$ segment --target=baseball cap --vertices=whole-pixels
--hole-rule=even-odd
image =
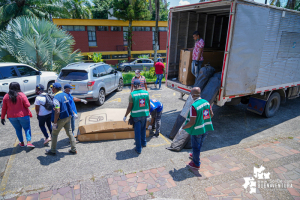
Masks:
[[[70,84],[66,84],[65,86],[64,84],[64,89],[72,89],[72,86]]]
[[[134,80],[134,83],[132,83],[136,86],[140,85],[140,80]]]
[[[36,88],[40,90],[44,90],[44,86],[42,84],[38,84],[37,86],[36,84]]]
[[[140,73],[140,70],[136,70],[135,73]]]
[[[54,88],[60,89],[62,87],[60,83],[55,83],[51,86]]]

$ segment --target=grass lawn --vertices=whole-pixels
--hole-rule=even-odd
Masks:
[[[130,84],[132,79],[135,75],[135,72],[122,72],[123,76],[124,84]],[[155,82],[156,80],[156,76],[153,77],[147,76],[148,74],[145,75],[143,71],[142,70],[141,75],[145,76],[146,80],[147,83],[151,82]],[[163,78],[162,81],[165,81],[165,78]]]

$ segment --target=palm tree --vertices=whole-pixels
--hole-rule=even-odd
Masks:
[[[90,19],[92,18],[92,14],[91,9],[92,7],[89,1],[87,0],[62,0],[63,5],[64,5],[69,12],[71,16],[71,18],[76,19]]]
[[[0,7],[0,29],[1,29],[5,28],[10,20],[15,18],[19,16],[26,16],[49,19],[52,15],[53,17],[68,18],[69,16],[68,12],[58,0],[1,0]]]
[[[68,64],[81,59],[78,50],[74,51],[72,47],[75,42],[71,35],[56,26],[56,25],[45,19],[38,19],[34,17],[29,17],[21,16],[9,22],[9,30],[0,31],[0,61],[5,62],[17,62],[27,64],[34,67],[39,70],[54,70],[59,71],[60,69]]]

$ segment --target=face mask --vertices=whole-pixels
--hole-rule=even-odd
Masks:
[[[72,94],[73,92],[73,90],[70,90],[69,94]]]
[[[139,78],[140,76],[140,74],[136,74],[136,77]]]
[[[36,94],[39,95],[42,93],[40,91],[36,91]]]

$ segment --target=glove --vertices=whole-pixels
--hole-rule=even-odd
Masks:
[[[1,119],[1,122],[4,126],[6,121],[5,120],[5,119]]]
[[[151,122],[151,118],[150,117],[146,119],[148,120],[146,121]]]
[[[183,127],[181,127],[178,132],[180,134],[183,129],[181,128]]]
[[[52,129],[55,130],[57,129],[57,122],[56,124],[54,123],[53,122]]]
[[[124,116],[123,121],[126,122],[126,118],[128,117]]]
[[[152,126],[150,124],[148,127],[148,130],[152,130]]]
[[[77,119],[78,119],[78,116],[75,112],[74,114],[74,118]]]
[[[87,104],[87,101],[83,99],[81,99],[81,103],[82,102],[85,104]]]

